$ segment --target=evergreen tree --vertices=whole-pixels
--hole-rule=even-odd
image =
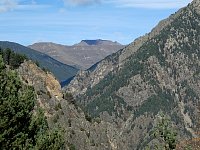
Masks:
[[[176,148],[177,140],[177,134],[173,127],[172,123],[167,115],[164,115],[161,111],[158,116],[156,121],[156,125],[153,130],[153,135],[159,142],[160,143],[156,145],[155,144],[154,149],[163,150],[174,150]]]
[[[3,56],[3,50],[0,46],[0,55]]]
[[[11,54],[12,53],[11,49],[7,48],[8,49],[5,49],[3,54],[5,55],[3,55],[4,61],[8,66],[10,64],[10,60]]]
[[[14,69],[18,68],[21,64],[21,63],[25,62],[23,61],[28,59],[27,58],[25,55],[23,55],[16,53],[9,49],[6,49],[4,50],[0,48],[0,55],[2,55],[4,63],[7,65],[9,65],[10,68]]]
[[[23,84],[20,80],[15,71],[6,68],[1,55],[0,56],[0,147],[2,150],[23,149],[28,149],[43,150],[47,149],[52,150],[58,150],[63,148],[64,143],[62,135],[62,132],[58,129],[53,130],[49,129],[46,119],[42,110],[38,110],[33,114],[35,103],[35,96],[34,89],[31,87]]]

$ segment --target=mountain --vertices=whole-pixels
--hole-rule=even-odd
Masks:
[[[17,71],[19,75],[27,85],[33,87],[36,95],[36,99],[35,108],[39,108],[43,110],[48,123],[48,126],[51,130],[57,128],[61,129],[63,135],[64,141],[63,145],[66,150],[70,149],[71,150],[77,149],[84,150],[94,150],[113,149],[115,145],[112,144],[116,142],[115,139],[115,134],[118,134],[116,126],[113,125],[107,122],[102,121],[98,119],[93,120],[82,111],[78,106],[74,104],[74,99],[70,94],[66,93],[63,95],[60,84],[51,73],[46,73],[34,63],[30,61],[26,61],[21,65]],[[59,144],[63,140],[55,140],[55,145]],[[57,136],[56,134],[52,137],[61,139],[61,135]],[[52,144],[50,143],[45,143],[45,145]],[[45,140],[51,139],[50,137]],[[49,149],[47,146],[45,149]],[[39,125],[40,121],[37,122]],[[44,141],[42,138],[41,142]]]
[[[87,69],[93,65],[107,56],[125,47],[117,42],[113,42],[108,40],[102,40],[98,39],[100,40],[84,40],[79,43],[72,46],[68,46],[47,42],[35,43],[35,44],[28,46],[28,47],[38,51],[44,53],[57,60],[63,63],[68,65],[77,67],[81,69]]]
[[[75,46],[93,46],[91,45],[96,46],[103,46],[107,45],[114,46],[123,46],[121,44],[115,41],[116,42],[114,42],[107,40],[103,40],[100,39],[96,40],[83,40],[79,43],[74,45]]]
[[[162,21],[149,33],[139,38],[121,50],[107,57],[94,66],[90,69],[79,73],[64,90],[73,94],[76,99],[76,103],[80,105],[92,118],[96,118],[100,117],[103,121],[116,125],[119,134],[115,135],[116,142],[113,144],[116,149],[144,149],[146,145],[152,143],[152,137],[147,133],[150,133],[155,124],[154,120],[161,111],[170,116],[172,122],[179,135],[179,140],[183,140],[189,138],[198,138],[200,125],[200,103],[199,105],[200,97],[200,43],[199,39],[200,31],[200,0],[194,0],[192,3],[173,14],[168,18]]]
[[[26,47],[22,45],[16,43],[5,41],[0,41],[0,47],[4,49],[9,48],[15,52],[20,54],[24,54],[25,55],[32,60],[38,62],[41,67],[46,69],[52,72],[60,82],[68,79],[74,76],[78,71],[78,69],[74,67],[64,64],[52,58],[47,55],[29,48]]]

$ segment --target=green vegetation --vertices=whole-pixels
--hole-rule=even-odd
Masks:
[[[190,101],[188,100],[192,100],[195,104],[196,101],[196,104],[199,98],[197,94],[195,93],[193,89],[192,89],[188,86],[186,90],[185,91],[186,95],[184,99],[185,102]]]
[[[174,99],[173,101],[174,97],[171,94],[166,92],[161,92],[161,91],[156,95],[154,95],[148,98],[134,113],[135,115],[135,117],[137,117],[141,115],[144,115],[145,112],[147,112],[151,114],[152,113],[154,115],[159,114],[157,113],[161,110],[165,112],[170,112],[175,106]]]
[[[86,110],[92,118],[93,117],[98,117],[101,112],[106,111],[107,111],[111,116],[113,111],[114,113],[114,104],[115,106],[114,102],[111,97],[110,98],[106,99],[108,98],[97,98],[93,101],[87,105]]]
[[[16,43],[10,42],[8,42],[0,41],[0,46],[2,49],[6,49],[9,48],[15,52],[19,54],[21,54],[25,55],[31,60],[34,62],[39,62],[39,64],[41,68],[45,68],[49,70],[54,74],[57,79],[61,82],[69,79],[75,75],[79,69],[75,67],[64,64],[52,58],[45,54],[29,48]]]
[[[19,67],[21,63],[23,63],[25,59],[26,59],[28,58],[24,55],[19,54],[15,53],[9,49],[8,48],[4,50],[3,51],[0,47],[0,55],[2,55],[4,63],[7,65],[8,65],[13,69],[15,69]]]
[[[24,149],[47,150],[45,149],[54,150],[58,150],[63,148],[64,142],[62,136],[62,131],[58,129],[49,129],[45,116],[44,118],[44,114],[41,109],[34,110],[35,102],[35,96],[34,89],[31,87],[23,84],[20,80],[15,71],[6,68],[6,65],[4,64],[2,56],[0,54],[0,115],[0,145],[1,149],[5,150],[16,149]],[[11,64],[10,61],[14,57],[9,57],[9,59],[3,59],[8,63],[6,64]],[[17,57],[17,55],[14,56]]]
[[[67,92],[67,93],[62,94],[65,96],[63,98],[69,102],[71,104],[75,104],[75,100],[72,94]]]
[[[60,103],[56,104],[54,109],[57,111],[62,109],[61,103],[59,102]]]
[[[152,145],[147,148],[146,149],[165,150],[174,150],[176,148],[177,142],[177,133],[174,128],[171,121],[167,115],[164,115],[161,111],[157,117],[156,120],[156,124],[152,131],[151,135],[150,136],[157,140],[159,144]]]
[[[180,52],[185,54],[185,56],[191,58],[191,64],[188,64],[189,69],[194,68],[198,71],[199,66],[195,62],[195,64],[192,63],[194,58],[191,56],[196,53],[198,57],[200,57],[199,44],[198,45],[200,31],[199,26],[199,15],[194,11],[191,13],[189,9],[182,9],[185,13],[181,14],[168,26],[162,29],[158,34],[151,38],[140,47],[137,51],[127,58],[125,63],[120,69],[116,68],[101,80],[98,84],[91,88],[87,90],[85,96],[81,96],[79,100],[81,104],[89,114],[93,117],[97,117],[101,112],[106,111],[110,114],[115,113],[115,108],[114,106],[127,108],[129,111],[133,111],[123,101],[123,100],[116,96],[116,92],[120,88],[130,84],[130,78],[136,75],[140,74],[143,80],[147,83],[151,85],[154,89],[157,95],[150,98],[150,101],[155,104],[159,103],[159,106],[151,104],[147,102],[142,105],[141,109],[136,112],[139,115],[144,113],[142,112],[151,112],[155,113],[159,111],[158,109],[162,109],[167,110],[171,109],[174,104],[173,99],[167,97],[174,97],[169,94],[170,93],[166,94],[166,89],[159,93],[159,81],[156,80],[152,71],[147,62],[150,57],[153,56],[158,60],[159,64],[163,69],[167,71],[167,67],[173,69],[169,76],[176,79],[178,75],[177,68],[173,66],[170,61],[166,61],[166,55],[168,52],[172,55],[177,56]],[[190,100],[197,101],[198,97],[194,91],[190,88],[187,88],[186,93],[187,93],[186,100]],[[106,59],[113,62],[113,63],[117,62],[118,55]],[[173,46],[166,47],[168,42],[167,39],[173,39],[174,41]],[[168,49],[165,53],[164,49]],[[151,105],[148,108],[147,105]],[[168,106],[165,108],[162,106]]]
[[[86,113],[85,114],[85,119],[90,122],[92,122],[92,117]]]
[[[163,55],[163,52],[160,52],[158,46],[153,40],[146,43],[135,53],[128,58],[126,62],[121,69],[116,71],[110,72],[107,76],[91,89],[87,89],[86,96],[79,98],[89,102],[83,105],[86,105],[86,109],[90,114],[91,112],[93,117],[97,117],[101,112],[106,111],[111,115],[114,111],[115,113],[114,107],[117,103],[118,107],[122,106],[126,108],[127,107],[130,111],[130,107],[127,106],[123,99],[117,96],[116,96],[115,92],[119,90],[120,87],[123,87],[129,84],[129,82],[130,78],[138,74],[139,74],[143,77],[145,81],[150,82],[150,83],[155,85],[156,81],[149,77],[148,71],[148,67],[144,62],[151,56],[155,56],[157,57],[160,64],[161,65],[165,65],[165,59]],[[98,109],[96,109],[96,106],[98,106]]]
[[[76,149],[75,145],[71,144],[68,144],[69,148],[69,150],[76,150]]]

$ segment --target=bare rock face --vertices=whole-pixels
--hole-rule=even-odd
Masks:
[[[35,64],[31,61],[26,61],[19,67],[18,72],[23,81],[27,84],[34,87],[36,94],[37,100],[36,107],[40,107],[44,109],[45,111],[45,116],[48,118],[50,118],[55,115],[54,114],[55,112],[54,107],[57,107],[58,103],[59,104],[63,97],[60,84],[52,74],[48,72],[45,72]]]
[[[37,65],[30,61],[26,61],[28,62],[23,63],[18,70],[19,73],[23,80],[23,81],[27,82],[27,84],[32,86],[36,88],[34,89],[37,91],[41,91],[41,89],[44,89],[44,91],[49,93],[51,97],[52,96],[53,96],[59,99],[61,99],[63,96],[61,89],[61,87],[59,83],[56,79],[51,73],[47,72],[45,72],[37,66]]]

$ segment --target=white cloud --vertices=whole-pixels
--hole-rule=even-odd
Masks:
[[[0,0],[0,13],[9,11],[15,9],[17,7],[18,3],[16,0]]]
[[[25,11],[32,11],[40,9],[47,9],[51,7],[50,5],[42,5],[32,4],[28,4],[26,5],[17,5],[15,9],[15,10],[19,10],[22,11],[20,10]]]
[[[118,7],[125,7],[142,8],[159,9],[164,9],[179,8],[185,6],[193,0],[103,0],[103,3],[112,4],[113,4]]]
[[[60,8],[58,12],[62,14],[67,13],[67,10],[64,8]]]
[[[165,9],[180,8],[184,6],[185,6],[193,0],[63,0],[64,4],[67,5],[77,6],[78,5],[90,5],[102,3],[103,4],[109,4],[113,5],[117,7],[125,7],[142,8],[159,9]]]
[[[64,4],[67,5],[77,6],[80,5],[90,5],[97,4],[101,2],[101,0],[63,0]]]
[[[49,5],[45,5],[37,4],[35,0],[29,0],[25,2],[27,3],[23,3],[26,1],[22,0],[0,0],[0,13],[2,13],[15,10],[19,10],[30,11],[40,9],[45,9],[49,7],[51,6]]]

